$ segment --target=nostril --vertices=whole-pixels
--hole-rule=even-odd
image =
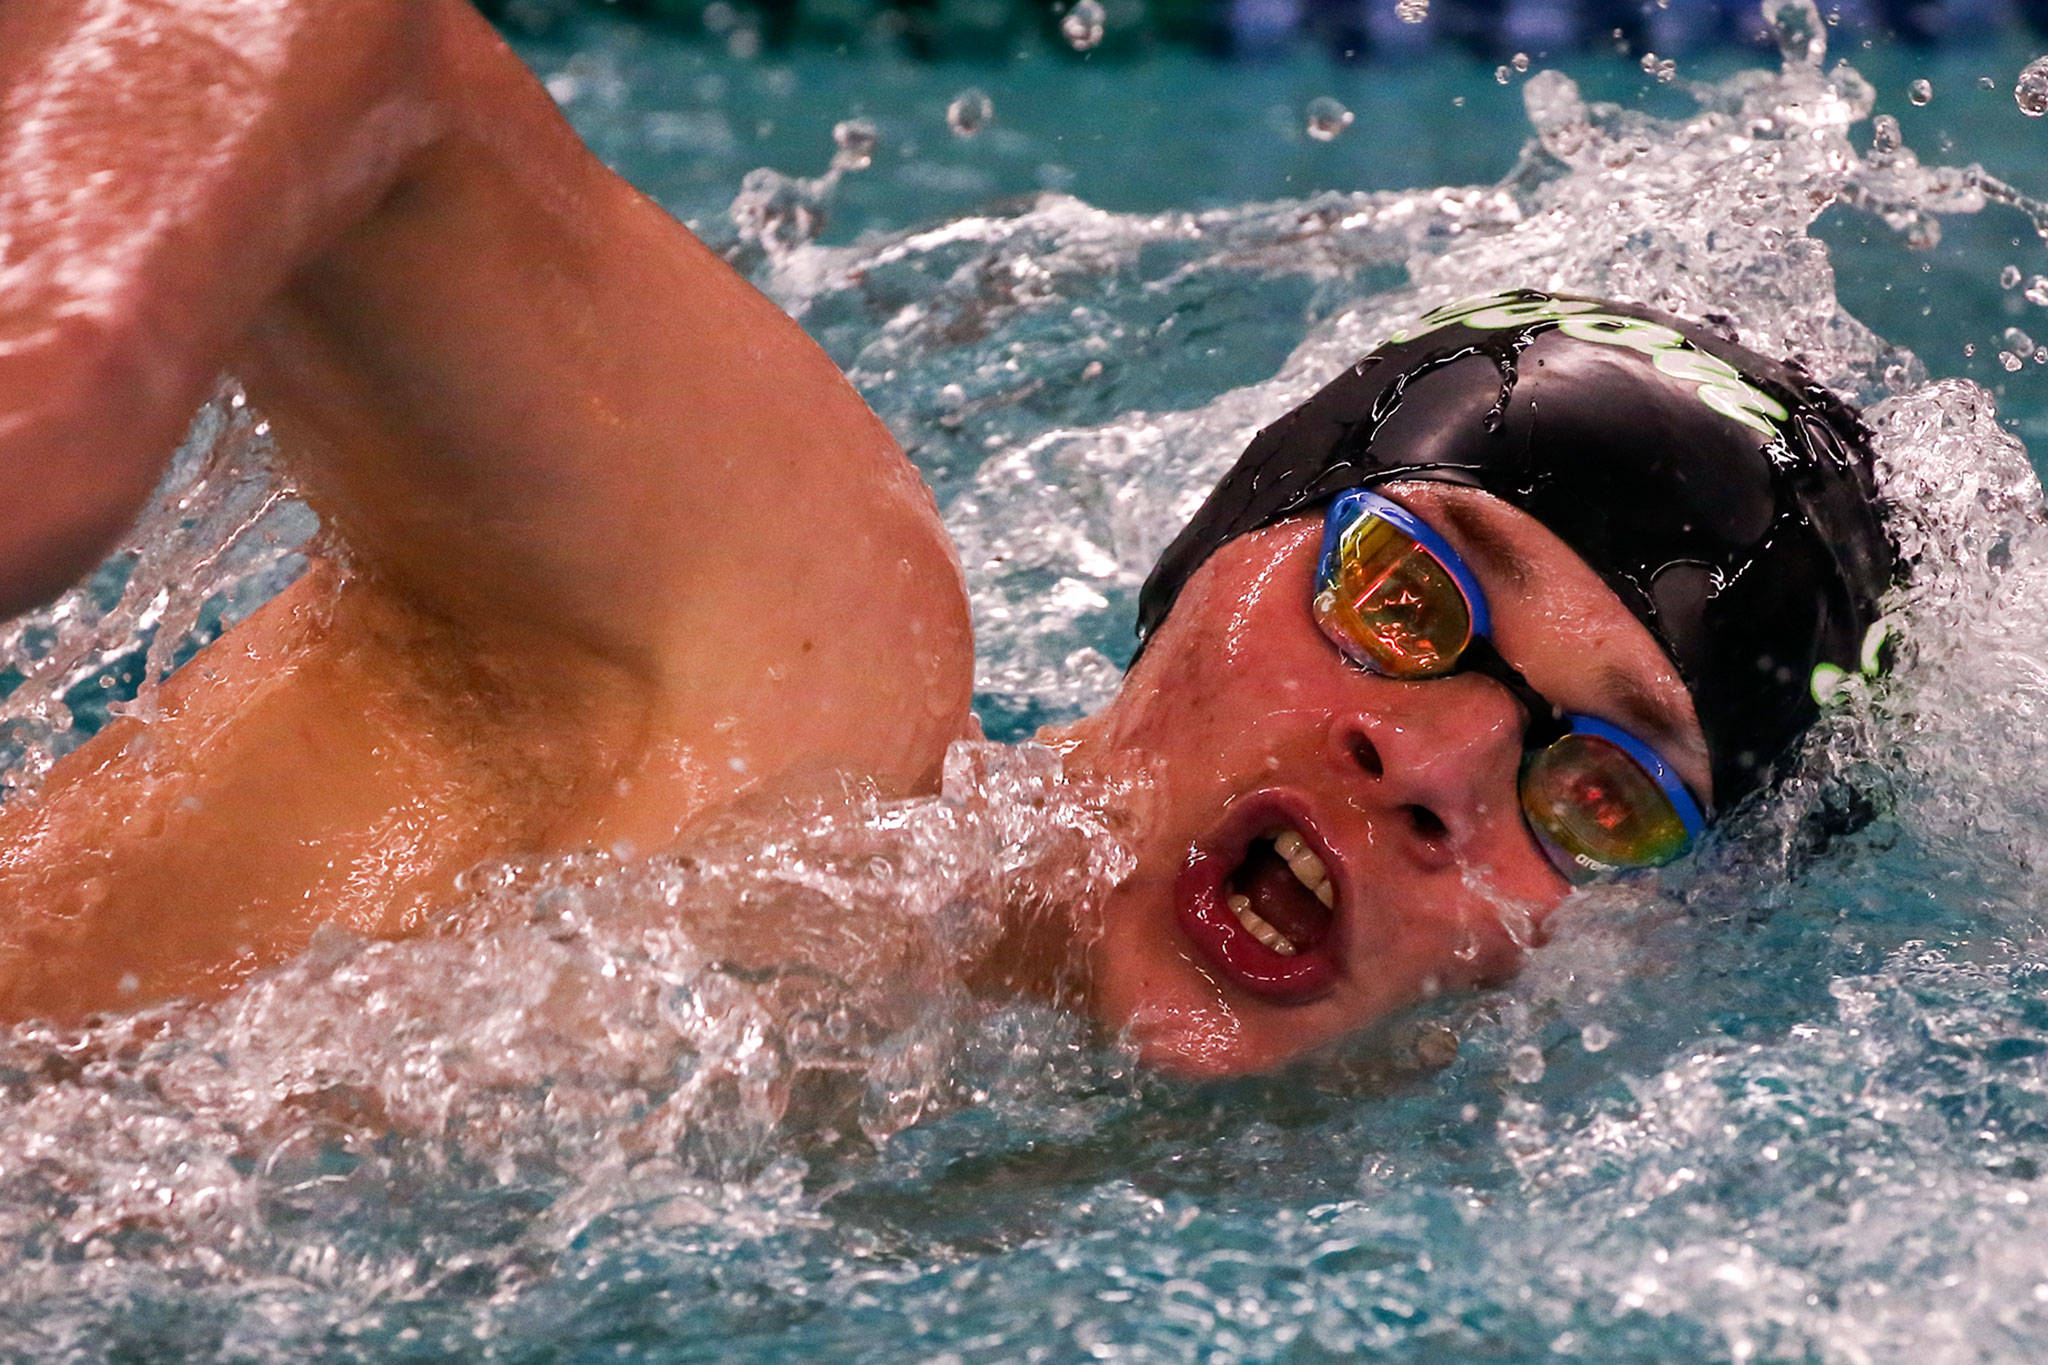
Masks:
[[[1402,808],[1416,834],[1425,840],[1438,841],[1448,834],[1447,826],[1433,811],[1423,805],[1411,803]]]
[[[1377,748],[1368,737],[1361,733],[1353,735],[1351,743],[1351,753],[1358,766],[1373,778],[1381,778],[1384,773],[1384,764]]]

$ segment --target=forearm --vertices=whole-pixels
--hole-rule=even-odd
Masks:
[[[427,71],[437,0],[334,0],[266,5],[242,0],[8,0],[0,6],[0,614],[12,614],[56,592],[105,554],[149,493],[177,436],[230,351],[268,300],[320,247],[370,212],[416,150],[433,139],[439,117]]]

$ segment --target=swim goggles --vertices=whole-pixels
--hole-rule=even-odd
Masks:
[[[1665,864],[1687,852],[1705,827],[1699,806],[1672,769],[1645,743],[1607,722],[1555,708],[1500,654],[1491,639],[1488,605],[1476,577],[1449,543],[1405,507],[1367,490],[1357,489],[1339,495],[1329,506],[1311,609],[1316,623],[1347,660],[1374,673],[1398,680],[1435,679],[1470,670],[1506,686],[1528,713],[1518,783],[1521,809],[1540,847],[1567,879],[1582,883],[1608,873]]]

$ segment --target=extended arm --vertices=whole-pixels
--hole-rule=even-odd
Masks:
[[[56,769],[40,802],[0,807],[0,1011],[61,1013],[109,1003],[125,978],[147,999],[226,980],[293,950],[320,921],[388,932],[447,902],[462,868],[505,852],[658,844],[696,813],[777,776],[821,768],[901,790],[927,783],[966,722],[971,653],[960,577],[929,496],[885,429],[801,330],[580,144],[539,85],[464,0],[0,0],[0,610],[21,610],[95,564],[146,497],[194,406],[223,367],[244,378],[338,556],[176,674],[156,723],[118,722]]]
[[[96,562],[145,498],[176,435],[219,368],[233,364],[279,424],[302,485],[366,567],[419,607],[484,636],[531,630],[658,671],[692,666],[690,637],[730,626],[735,608],[814,566],[828,577],[840,612],[872,572],[893,580],[907,551],[919,573],[954,579],[926,497],[892,439],[808,338],[660,210],[591,158],[532,78],[462,0],[12,0],[0,9],[0,459],[0,612],[44,598]]]

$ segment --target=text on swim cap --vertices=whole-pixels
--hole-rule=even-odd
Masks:
[[[1407,342],[1457,323],[1479,330],[1517,329],[1553,322],[1560,331],[1579,340],[1625,347],[1649,357],[1660,372],[1695,387],[1697,397],[1712,410],[1770,437],[1778,434],[1774,424],[1790,418],[1785,406],[1746,381],[1730,363],[1697,348],[1677,330],[1653,322],[1604,312],[1592,301],[1534,297],[1516,292],[1502,292],[1444,305],[1388,339],[1393,343]]]

